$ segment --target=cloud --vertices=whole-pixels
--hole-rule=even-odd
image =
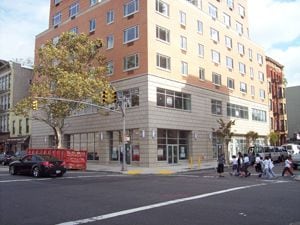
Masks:
[[[34,54],[34,50],[35,36],[47,28],[48,24],[49,12],[49,0],[37,0],[39,1],[25,0],[20,1],[18,0],[1,0],[0,5],[0,58],[3,59],[10,60],[16,58],[33,58]]]
[[[299,52],[300,48],[299,43],[300,32],[298,22],[296,21],[300,21],[300,15],[299,11],[300,7],[300,1],[282,0],[248,0],[249,12],[249,24],[250,36],[252,40],[262,46],[265,50],[267,55],[285,66],[284,72],[288,81],[288,86],[300,85],[299,72],[300,74],[299,57]]]

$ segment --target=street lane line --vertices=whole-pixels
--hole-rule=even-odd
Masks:
[[[262,184],[258,184],[245,186],[237,187],[223,190],[204,194],[193,196],[185,198],[177,199],[168,201],[140,207],[135,208],[107,214],[102,215],[83,219],[55,224],[58,225],[75,225],[89,223],[107,219],[120,216],[134,213],[138,212],[152,209],[166,206],[183,202],[199,199],[222,194],[235,191],[251,188],[256,187],[267,185],[268,184],[263,183]]]
[[[57,179],[58,180],[70,179],[87,178],[93,178],[108,177],[124,177],[124,175],[91,175],[83,176],[85,175],[82,175],[78,176],[67,177],[63,177],[55,178],[57,177],[51,178],[41,178],[23,179],[5,180],[0,180],[0,183],[5,183],[20,182],[37,181],[41,181]]]

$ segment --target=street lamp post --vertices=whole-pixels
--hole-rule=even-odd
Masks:
[[[122,169],[120,170],[125,171],[127,170],[126,165],[126,136],[125,123],[126,125],[126,115],[125,108],[126,98],[127,97],[123,96],[121,106],[123,122],[123,138],[122,142],[123,140],[122,146],[123,144],[123,154],[122,165]]]

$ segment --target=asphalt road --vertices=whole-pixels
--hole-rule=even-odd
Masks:
[[[36,179],[28,176],[10,176],[6,171],[0,170],[0,225],[53,225],[57,224],[72,225],[78,224],[105,225],[220,225],[300,225],[299,207],[300,203],[300,182],[288,177],[282,177],[272,180],[266,180],[253,176],[246,178],[235,177],[227,174],[224,178],[220,178],[216,175],[214,170],[199,171],[173,175],[141,175],[135,176],[96,172],[82,172],[70,171],[61,178],[40,178]],[[281,167],[275,172],[280,173]]]

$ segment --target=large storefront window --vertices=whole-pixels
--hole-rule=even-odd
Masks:
[[[126,140],[127,140],[125,145],[126,153],[126,160],[127,164],[129,164],[133,161],[140,161],[140,153],[139,136],[140,132],[139,129],[129,129],[131,130],[126,130]],[[110,159],[112,161],[122,161],[123,159],[123,152],[122,131],[109,131],[108,134],[109,139]]]
[[[177,163],[179,159],[180,160],[187,160],[188,158],[188,141],[189,131],[174,130],[158,129],[157,136],[157,160],[160,161],[168,161],[168,163]]]

